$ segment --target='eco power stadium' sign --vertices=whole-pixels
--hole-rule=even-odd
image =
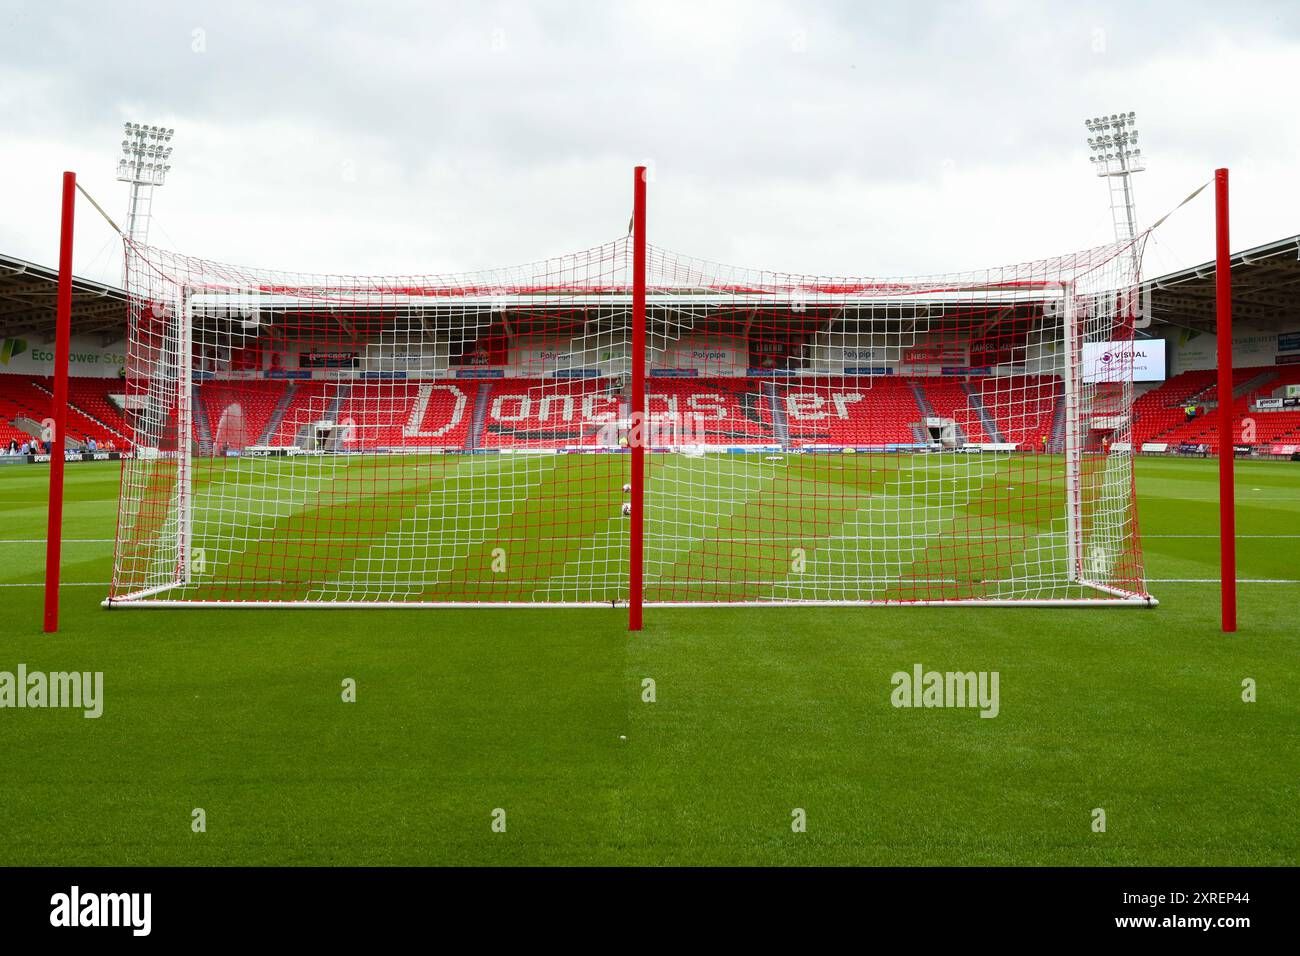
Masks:
[[[69,371],[72,376],[116,378],[120,376],[125,366],[126,342],[122,340],[103,347],[97,339],[83,336],[74,336],[71,341]],[[19,338],[8,338],[0,342],[0,373],[11,373],[50,376],[54,372],[55,356],[53,343],[38,342]]]

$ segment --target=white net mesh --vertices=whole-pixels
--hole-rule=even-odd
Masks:
[[[131,320],[126,393],[135,454],[124,466],[112,603],[612,604],[629,598],[631,456],[632,241],[623,238],[579,253],[513,269],[463,275],[380,278],[306,275],[243,269],[127,244]],[[727,267],[649,247],[646,321],[645,602],[650,603],[782,603],[1145,600],[1129,446],[1136,268],[1140,241],[1012,267],[925,278],[873,279],[797,276]]]

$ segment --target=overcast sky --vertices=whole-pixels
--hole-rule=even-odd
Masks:
[[[508,265],[585,248],[626,232],[634,163],[651,162],[650,237],[661,247],[740,265],[831,275],[895,276],[999,265],[1089,246],[1112,236],[1106,187],[1090,170],[1083,118],[1097,113],[1136,110],[1148,169],[1137,177],[1139,219],[1156,220],[1222,165],[1232,168],[1234,250],[1300,233],[1300,107],[1300,3],[975,3],[583,2],[487,3],[77,2],[0,0],[0,252],[52,265],[56,262],[59,173],[70,168],[120,222],[128,188],[113,179],[124,120],[176,127],[171,176],[155,197],[152,243],[238,264],[338,273],[432,273]],[[1163,227],[1146,263],[1149,276],[1213,256],[1209,192]],[[116,283],[121,252],[106,224],[84,203],[78,208],[77,272]]]

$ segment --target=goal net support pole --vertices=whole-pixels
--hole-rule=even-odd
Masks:
[[[195,558],[192,552],[193,526],[193,372],[193,309],[191,298],[183,288],[176,307],[177,381],[176,385],[177,435],[176,457],[177,463],[176,515],[178,536],[176,578],[179,585],[189,584]]]
[[[633,292],[631,342],[631,396],[629,440],[631,463],[630,496],[629,631],[642,631],[643,602],[645,446],[648,436],[645,407],[646,317],[646,166],[636,166],[634,172],[633,258]]]
[[[75,172],[63,173],[59,267],[56,306],[56,335],[50,469],[47,534],[44,621],[44,633],[55,633],[58,629],[62,517],[63,506],[65,433],[66,429],[72,286],[72,265],[76,180]]]
[[[1067,535],[1067,579],[1073,582],[1081,582],[1083,567],[1082,542],[1081,471],[1082,439],[1080,423],[1079,367],[1080,341],[1072,286],[1066,282],[1062,288],[1063,331],[1065,354],[1063,369],[1064,409],[1065,501]]]
[[[1236,582],[1234,458],[1235,453],[1232,416],[1233,402],[1233,365],[1231,275],[1229,224],[1228,168],[1220,168],[1215,171],[1216,251],[1216,309],[1218,408],[1218,438],[1220,493],[1221,600],[1222,630],[1226,633],[1236,632]]]

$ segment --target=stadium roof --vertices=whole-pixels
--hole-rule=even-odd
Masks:
[[[0,337],[8,338],[26,335],[41,336],[52,341],[55,325],[55,310],[58,275],[57,270],[12,257],[0,254]],[[78,334],[103,334],[108,341],[119,339],[124,335],[126,292],[122,289],[73,276],[73,330]]]
[[[1257,326],[1300,317],[1300,234],[1233,254],[1232,261],[1234,319]],[[33,335],[53,340],[58,270],[0,254],[0,338]],[[1153,321],[1210,332],[1215,323],[1215,266],[1212,261],[1146,281],[1143,289],[1149,293]],[[82,278],[73,278],[73,331],[78,334],[101,334],[107,342],[124,336],[126,293],[123,289]]]
[[[1231,259],[1233,320],[1261,325],[1300,317],[1300,234],[1234,254]],[[1215,325],[1215,263],[1211,261],[1147,281],[1143,291],[1149,291],[1154,321],[1211,332]]]

